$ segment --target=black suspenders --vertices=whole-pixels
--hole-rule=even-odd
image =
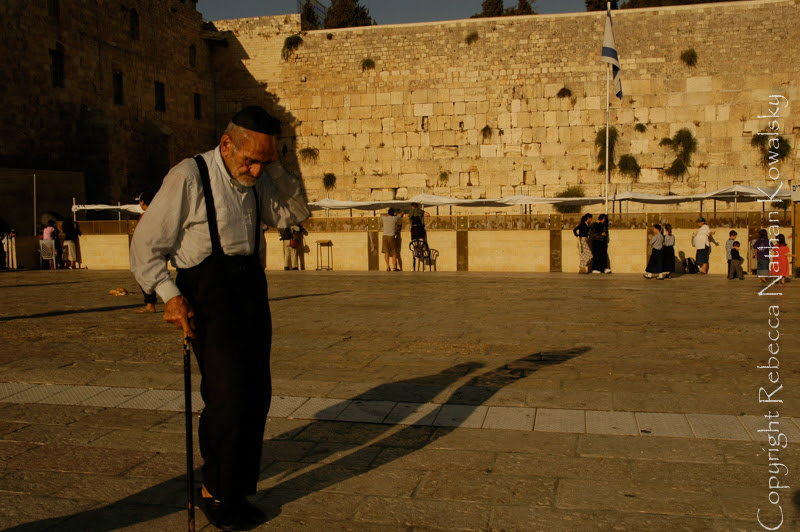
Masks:
[[[200,172],[201,181],[206,207],[210,235],[212,247],[212,254],[224,254],[221,246],[216,215],[216,211],[212,193],[208,168],[204,158],[200,155],[196,155],[194,158]],[[253,254],[257,255],[259,244],[260,222],[260,212],[258,195],[253,187],[253,191],[255,198],[255,233]]]

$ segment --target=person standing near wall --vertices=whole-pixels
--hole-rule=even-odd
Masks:
[[[674,249],[675,243],[675,238],[672,233],[672,228],[671,224],[665,224],[664,229],[664,242],[662,250],[663,252],[663,270],[667,279],[675,272],[675,253]]]
[[[698,230],[694,234],[692,238],[693,245],[696,249],[696,258],[695,262],[699,269],[699,274],[707,274],[709,267],[710,241],[711,235],[715,234],[715,231],[711,231],[706,222],[705,218],[701,216],[695,221],[698,225]]]
[[[726,257],[728,268],[727,274],[729,278],[731,276],[732,260],[732,248],[738,234],[734,229],[729,232],[729,239],[725,242],[726,253]]]
[[[304,236],[308,235],[308,231],[300,223],[287,228],[280,230],[280,238],[283,244],[284,258],[284,270],[298,270],[301,262],[300,257],[302,256],[304,245]]]
[[[591,213],[586,213],[581,218],[580,222],[573,230],[573,234],[578,240],[579,262],[579,274],[590,274],[589,264],[592,260],[592,252],[588,238],[593,217]]]
[[[756,253],[756,273],[762,283],[768,282],[766,277],[770,275],[770,242],[768,237],[768,233],[766,229],[760,229],[758,239],[754,241],[753,246]]]
[[[663,252],[664,238],[661,224],[654,224],[652,232],[653,234],[649,242],[652,249],[644,277],[650,279],[657,275],[657,279],[661,280],[665,278],[663,267]]]
[[[795,258],[794,254],[790,253],[790,249],[783,234],[778,234],[776,238],[777,242],[775,246],[771,249],[770,256],[772,259],[770,266],[770,271],[771,275],[781,277],[780,283],[784,284],[791,274],[791,268],[789,258]]]
[[[592,253],[593,257],[592,262],[592,273],[603,273],[610,274],[611,270],[609,266],[608,253],[608,244],[609,240],[608,229],[608,219],[606,214],[600,214],[596,222],[591,225],[591,233]]]
[[[397,235],[399,234],[401,221],[403,214],[395,215],[395,210],[391,207],[387,213],[381,214],[383,225],[383,232],[382,251],[385,255],[387,271],[392,271],[390,264],[390,257],[392,258],[394,271],[399,271],[398,264],[398,244]]]
[[[4,219],[0,217],[0,269],[5,269],[9,267],[9,262],[8,258],[10,255],[10,249],[7,253],[6,247],[8,241],[7,236],[11,231],[11,227]]]
[[[62,227],[64,235],[62,262],[65,269],[73,269],[78,267],[78,244],[81,233],[79,225],[76,221],[68,220],[63,223]]]
[[[50,219],[44,228],[42,234],[42,240],[47,241],[53,241],[54,252],[53,269],[58,268],[61,260],[61,247],[59,237],[59,232],[55,224],[55,220]]]

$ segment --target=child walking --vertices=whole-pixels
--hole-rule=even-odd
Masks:
[[[740,280],[744,280],[744,272],[742,267],[743,259],[740,254],[740,244],[738,241],[734,241],[731,248],[730,255],[731,257],[729,269],[728,279],[734,279],[739,278]]]

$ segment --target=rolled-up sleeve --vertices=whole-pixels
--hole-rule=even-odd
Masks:
[[[179,244],[188,215],[190,199],[189,194],[190,180],[184,164],[180,164],[170,171],[152,202],[138,224],[132,238],[130,253],[130,264],[133,275],[145,292],[151,293],[155,291],[165,303],[181,293],[171,276],[167,266],[168,257],[173,256]]]
[[[301,223],[307,219],[310,215],[306,192],[302,179],[285,169],[279,161],[267,166],[256,185],[260,206],[261,220],[270,227],[284,228]]]

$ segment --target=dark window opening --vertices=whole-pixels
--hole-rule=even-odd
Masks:
[[[113,71],[113,92],[114,104],[120,105],[124,104],[123,80],[123,76],[122,72],[118,71]]]
[[[202,99],[200,94],[194,92],[194,119],[202,119]]]
[[[55,49],[51,50],[50,49],[52,83],[53,87],[61,88],[65,88],[65,68],[64,47],[59,43],[57,43]]]
[[[195,67],[196,65],[197,55],[197,51],[196,47],[193,43],[189,48],[189,63],[191,67]]]
[[[140,34],[140,24],[139,17],[138,13],[136,9],[132,9],[130,13],[130,31],[131,39],[135,40],[139,40]]]
[[[60,15],[60,0],[48,0],[48,12],[49,16],[57,20],[59,19]]]
[[[164,83],[156,81],[155,84],[155,111],[166,111],[165,94],[165,87]]]

